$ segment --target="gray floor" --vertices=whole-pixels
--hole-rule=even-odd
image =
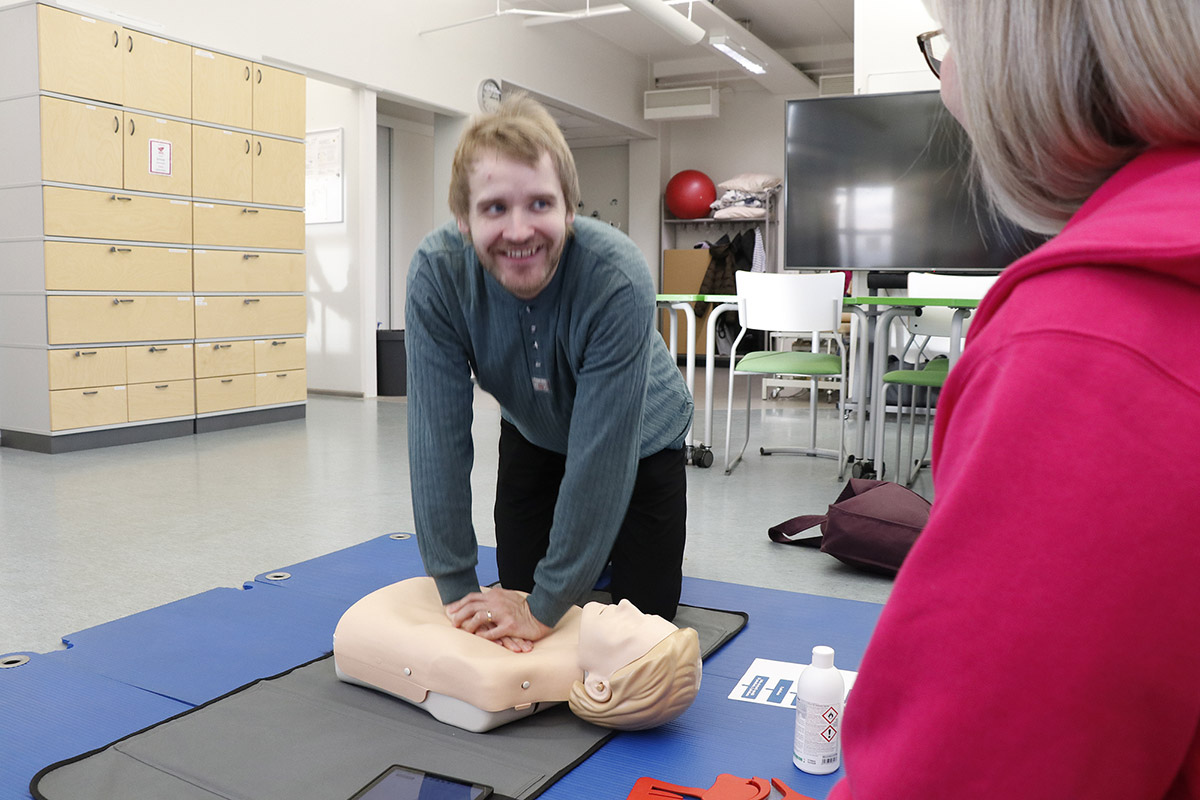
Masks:
[[[238,587],[258,574],[340,549],[386,533],[412,530],[406,443],[406,403],[402,398],[369,400],[312,395],[306,419],[161,441],[49,456],[0,447],[0,653],[54,651],[67,634],[220,586]],[[756,400],[747,459],[728,477],[722,473],[723,446],[715,446],[716,464],[709,470],[689,468],[689,536],[683,572],[689,576],[875,602],[886,600],[892,581],[852,570],[816,550],[772,544],[766,528],[800,513],[821,513],[840,491],[834,461],[788,456],[760,457],[759,444],[799,442],[806,436],[807,400]],[[490,520],[499,414],[492,399],[480,394],[476,404],[475,524],[481,544],[493,544]],[[822,441],[836,443],[835,412],[827,405],[821,412]],[[713,437],[723,444],[725,415],[716,412]],[[929,497],[927,470],[914,488]],[[725,385],[720,369],[715,387],[720,398]],[[735,437],[745,418],[735,411]]]

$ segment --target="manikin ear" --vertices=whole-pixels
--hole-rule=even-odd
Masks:
[[[461,217],[456,217],[456,221],[458,229],[463,236],[470,236],[470,228],[467,220]]]
[[[584,681],[584,687],[587,694],[594,700],[598,702],[606,702],[610,699],[612,694],[608,679],[594,673],[586,673]]]

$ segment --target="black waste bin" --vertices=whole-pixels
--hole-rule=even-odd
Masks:
[[[404,339],[404,330],[387,330],[377,329],[377,392],[379,396],[406,396],[406,355]]]

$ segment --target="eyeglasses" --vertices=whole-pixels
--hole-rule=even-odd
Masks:
[[[917,35],[917,43],[929,67],[935,76],[940,79],[941,66],[944,58],[949,48],[949,44],[943,30],[939,29]]]

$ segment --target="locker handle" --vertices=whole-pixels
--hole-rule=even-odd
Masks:
[[[261,155],[262,151],[262,144],[259,140],[256,144],[256,155]]]
[[[114,42],[113,47],[115,48],[119,46],[119,32],[115,30],[113,32],[114,38]]]
[[[134,299],[130,299],[114,298],[113,301],[113,305],[130,304],[134,302]]]
[[[249,81],[251,77],[251,70],[248,64],[245,68],[245,80]]]
[[[152,346],[148,349],[150,353],[163,352],[167,352],[170,348],[162,347],[158,347]]]
[[[155,388],[160,390],[169,388],[169,384],[163,384],[159,385],[155,385]]]
[[[285,345],[287,344],[286,340],[282,341],[276,340],[271,342],[271,346],[280,346]]]
[[[261,69],[256,69],[257,75],[257,80],[256,82],[260,84],[262,83],[263,73]]]
[[[132,53],[134,46],[134,42],[131,34],[128,38],[128,52]]]
[[[97,355],[97,351],[75,351],[74,356],[75,357],[90,356]]]
[[[245,152],[249,155],[251,148],[250,140],[246,138],[245,142],[245,146],[246,148]]]
[[[233,382],[233,378],[226,378],[228,379],[223,379],[222,378],[221,383],[228,383]]]
[[[276,376],[278,378],[287,378],[289,374],[285,373],[277,373]]]
[[[91,391],[84,391],[82,394],[85,396],[94,395],[98,394],[98,390],[93,390]]]
[[[119,196],[114,194],[110,196],[110,200],[114,200],[127,202],[131,202],[133,198],[126,196]]]
[[[229,349],[233,346],[230,344],[224,344],[226,345],[218,344],[214,344],[213,349],[218,351],[223,348]]]
[[[243,259],[245,260],[252,259],[256,259],[260,257],[260,254],[243,254]]]
[[[120,120],[118,116],[114,114],[114,133],[119,133],[120,125]]]
[[[129,120],[130,135],[133,136],[135,131],[135,119],[131,118]]]
[[[110,249],[110,253],[125,253],[132,252],[132,248],[119,248],[113,245]]]
[[[256,214],[259,213],[259,209],[242,208],[242,213],[252,213]]]
[[[246,305],[253,303],[261,302],[259,298],[247,298],[243,300],[243,304]]]

